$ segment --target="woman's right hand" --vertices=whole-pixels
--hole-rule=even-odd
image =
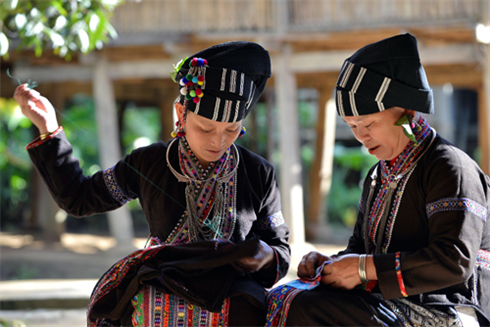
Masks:
[[[312,251],[304,256],[298,266],[298,270],[297,275],[301,278],[311,278],[315,276],[315,272],[316,268],[320,266],[324,262],[333,260],[331,257],[323,255],[320,252]]]
[[[43,134],[56,131],[59,127],[57,120],[55,111],[48,99],[40,95],[40,93],[28,87],[27,84],[22,84],[15,89],[14,98],[20,106],[23,114],[39,129],[40,134]]]

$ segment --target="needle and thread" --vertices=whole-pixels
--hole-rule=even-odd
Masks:
[[[135,168],[125,161],[121,161],[126,165],[162,193],[180,206],[186,211],[186,207],[170,195],[148,178]],[[86,134],[90,134],[84,129],[77,124],[70,118],[60,111],[53,107],[56,112],[64,119],[72,124],[81,131]],[[208,217],[203,222],[203,224],[215,232],[219,238],[222,238],[222,235],[218,229],[218,228],[214,227]],[[32,89],[38,86],[38,83],[29,79],[26,86],[30,89]],[[7,68],[7,76],[13,79],[18,81],[19,85],[23,84],[20,79],[12,76],[9,71],[9,68]],[[112,152],[112,149],[106,148],[107,151]],[[189,212],[188,214],[193,214]],[[194,218],[199,218],[198,216]]]

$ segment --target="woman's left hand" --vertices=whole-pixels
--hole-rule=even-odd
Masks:
[[[272,248],[266,243],[260,240],[260,244],[258,252],[252,257],[248,257],[238,260],[235,264],[235,268],[243,272],[253,273],[261,269],[265,266],[271,266],[274,262],[274,252]]]
[[[322,272],[321,284],[330,286],[330,287],[343,289],[348,290],[352,289],[361,283],[358,271],[359,259],[359,255],[355,254],[349,254],[338,257],[330,263],[325,265]]]

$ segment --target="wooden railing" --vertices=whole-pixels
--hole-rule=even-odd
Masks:
[[[118,33],[147,32],[151,33],[172,32],[182,33],[255,31],[265,31],[274,29],[275,19],[274,1],[268,0],[146,0],[139,2],[128,2],[118,7],[112,21]]]
[[[311,31],[311,32],[354,29],[367,27],[371,28],[396,26],[431,25],[445,25],[459,23],[474,24],[480,20],[482,0],[148,0],[134,1],[129,0],[116,9],[112,22],[120,34],[133,33],[197,33],[276,32]]]
[[[367,27],[373,28],[387,26],[438,25],[445,25],[459,23],[474,23],[480,21],[480,8],[483,0],[330,0],[326,1],[318,0],[290,0],[291,22],[290,21],[291,30],[334,30]]]

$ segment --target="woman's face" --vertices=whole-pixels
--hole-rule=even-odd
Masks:
[[[205,170],[210,163],[219,160],[224,153],[239,136],[241,129],[241,121],[231,123],[217,122],[195,114],[188,110],[184,127],[187,141],[194,154]],[[184,112],[184,106],[178,102],[175,106],[178,116],[181,122]]]
[[[394,107],[377,113],[367,115],[347,117],[343,117],[344,121],[349,125],[357,140],[363,144],[368,150],[370,154],[375,156],[379,160],[391,160],[398,156],[406,147],[410,140],[404,133],[402,127],[394,125],[404,115],[412,114],[414,117],[416,112],[398,107]]]

